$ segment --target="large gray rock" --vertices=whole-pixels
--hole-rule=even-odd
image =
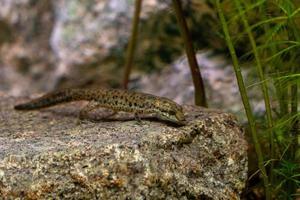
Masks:
[[[117,48],[122,49],[127,43],[127,39],[130,33],[131,25],[134,9],[134,1],[124,0],[123,1],[117,0],[91,0],[87,1],[73,0],[56,0],[55,7],[56,15],[56,19],[51,38],[51,45],[58,58],[61,65],[68,66],[85,63],[98,62],[112,54],[112,50]],[[141,18],[144,19],[151,13],[157,12],[159,10],[166,7],[166,2],[159,2],[156,0],[145,0],[142,5]]]
[[[48,198],[81,199],[199,199],[238,199],[247,179],[247,157],[246,150],[247,146],[243,132],[232,115],[215,110],[209,110],[192,106],[184,106],[184,111],[188,119],[188,125],[181,127],[155,120],[144,120],[142,124],[135,122],[129,114],[118,115],[113,119],[95,123],[87,121],[78,124],[77,118],[78,110],[82,103],[77,102],[59,106],[40,111],[20,112],[13,110],[13,105],[25,100],[19,99],[0,94],[0,196],[4,199],[13,199],[18,197],[26,199],[44,199]]]

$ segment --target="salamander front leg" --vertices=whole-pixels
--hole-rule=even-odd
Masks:
[[[91,113],[91,111],[100,107],[102,107],[100,106],[102,105],[97,102],[89,102],[86,106],[82,108],[79,114],[79,122],[80,122],[85,119],[89,119],[87,120],[96,122],[102,119],[106,119],[111,117],[115,115],[116,113],[117,115],[117,111],[114,110],[106,115],[94,118],[95,119],[91,119],[88,115],[90,111]]]
[[[87,105],[80,110],[79,117],[80,120],[87,119],[88,119],[88,113],[93,110],[101,106],[100,105],[100,104],[96,102],[89,102]]]

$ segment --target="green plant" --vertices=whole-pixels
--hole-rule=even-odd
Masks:
[[[264,0],[256,1],[246,0],[248,1],[234,0],[233,2],[216,0],[215,3],[226,42],[231,55],[242,98],[248,119],[253,141],[256,151],[258,159],[258,165],[263,179],[266,199],[279,198],[293,198],[297,195],[296,192],[300,187],[299,183],[300,171],[300,158],[299,154],[300,150],[299,141],[300,137],[299,116],[298,106],[299,102],[300,65],[300,32],[299,28],[300,22],[299,17],[300,7],[300,2],[294,1],[277,0],[269,1]],[[242,66],[245,62],[250,63],[256,67],[259,80],[264,99],[266,111],[266,116],[260,129],[257,128],[258,121],[253,114],[249,101],[245,85],[241,74]],[[243,57],[238,50],[241,43],[246,44],[245,41],[249,41],[249,45],[245,45],[243,49]],[[270,147],[263,150],[262,145]],[[264,137],[266,133],[270,137]],[[270,89],[274,87],[274,92]]]

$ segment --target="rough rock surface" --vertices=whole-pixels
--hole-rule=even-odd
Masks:
[[[185,106],[184,110],[189,122],[186,126],[179,127],[159,121],[147,119],[140,124],[133,120],[131,114],[121,114],[110,120],[95,122],[85,121],[78,124],[77,115],[82,102],[76,102],[39,111],[19,112],[13,110],[13,104],[22,102],[26,99],[17,99],[0,93],[0,196],[5,199],[12,199],[19,197],[26,199],[64,198],[89,199],[208,199],[239,199],[239,195],[244,187],[247,176],[247,157],[246,150],[247,146],[243,132],[232,115],[215,110],[208,110],[191,106]]]

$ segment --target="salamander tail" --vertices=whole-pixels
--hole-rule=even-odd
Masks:
[[[39,109],[52,106],[63,103],[73,101],[80,100],[78,97],[78,92],[77,90],[65,89],[67,90],[62,90],[49,93],[41,97],[25,103],[14,106],[15,109],[18,110],[32,110]]]

